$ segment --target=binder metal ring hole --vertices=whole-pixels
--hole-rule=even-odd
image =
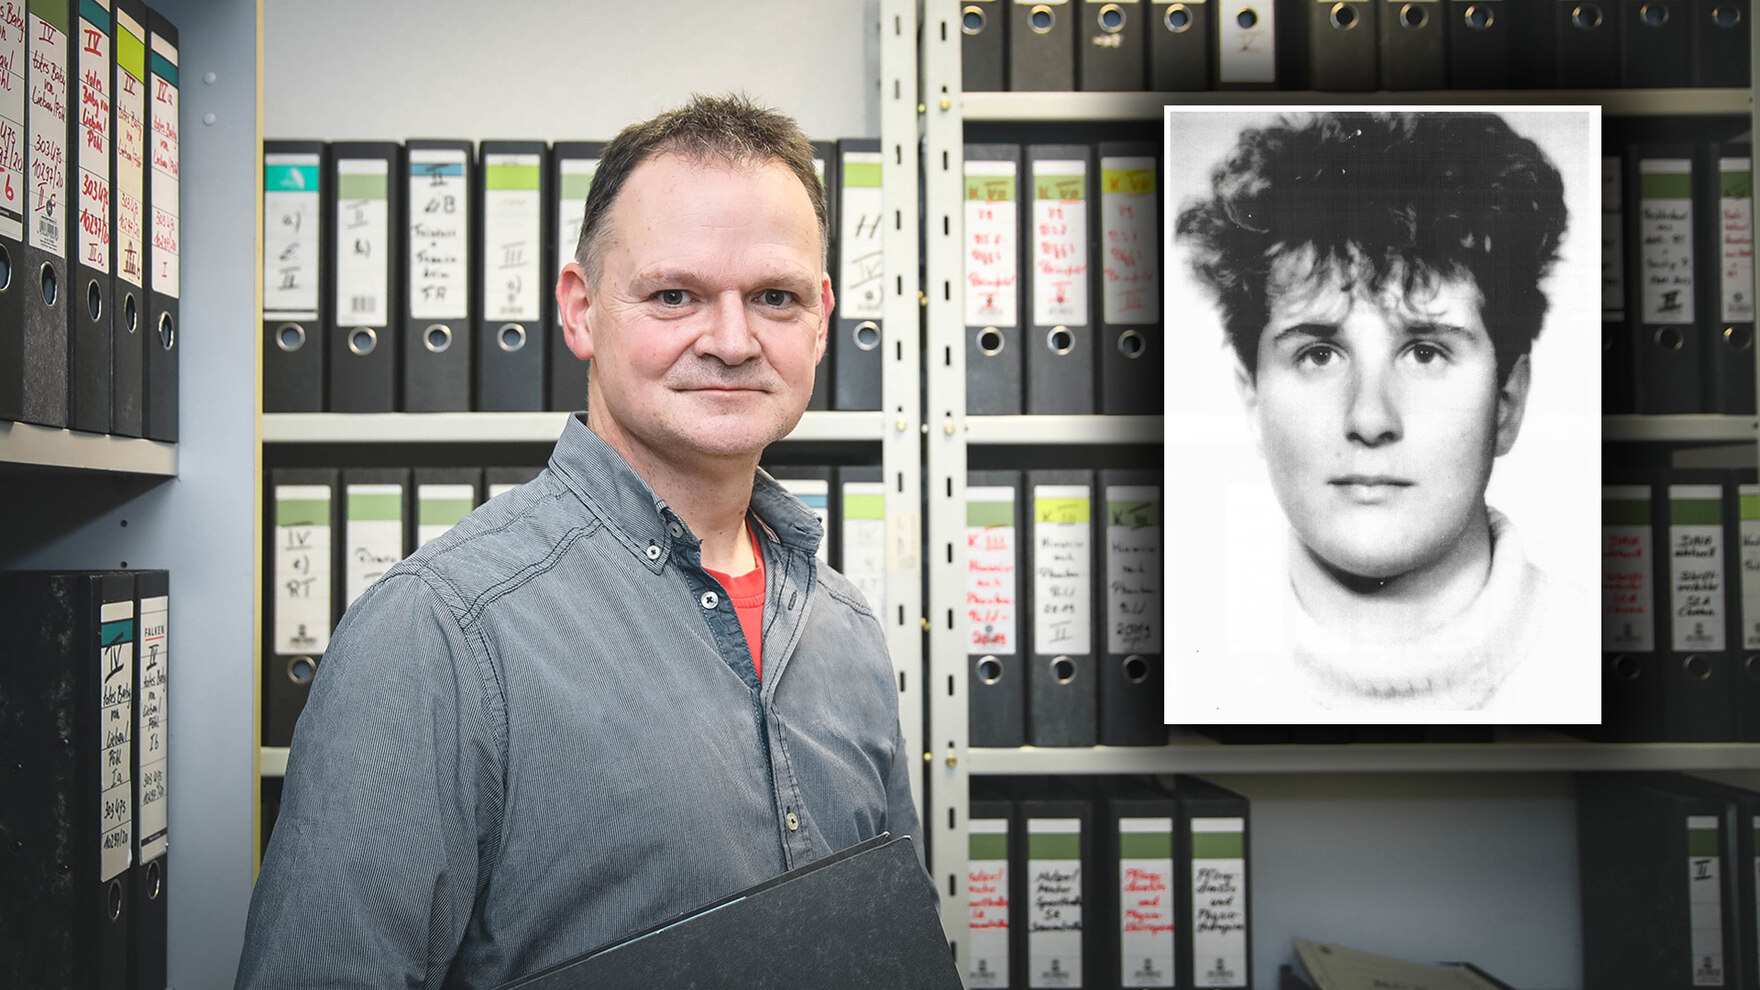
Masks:
[[[357,356],[368,356],[375,350],[377,339],[375,330],[368,327],[357,327],[350,331],[347,342],[350,351]]]
[[[1598,6],[1594,4],[1584,4],[1574,7],[1569,20],[1573,27],[1580,30],[1589,31],[1595,30],[1601,27],[1604,21],[1602,13]]]
[[[1429,13],[1424,5],[1413,3],[1407,3],[1402,6],[1398,17],[1399,23],[1403,28],[1414,30],[1423,28],[1428,22]]]
[[[1124,12],[1115,4],[1107,4],[1101,8],[1098,18],[1099,27],[1107,33],[1117,33],[1123,29],[1125,22]]]
[[[1149,677],[1149,666],[1146,659],[1142,656],[1133,654],[1125,658],[1122,665],[1123,673],[1127,683],[1134,685],[1143,684]]]
[[[1069,355],[1074,348],[1074,334],[1066,327],[1060,325],[1053,328],[1047,333],[1047,345],[1052,352],[1059,356]]]
[[[1642,665],[1637,657],[1629,654],[1620,654],[1613,659],[1610,665],[1614,676],[1623,681],[1632,682],[1638,681],[1642,674]]]
[[[40,274],[42,295],[46,305],[53,306],[58,298],[58,286],[56,272],[50,264],[46,263],[41,266]]]
[[[123,907],[123,892],[120,880],[112,880],[108,888],[108,904],[109,920],[114,921],[119,920]]]
[[[103,307],[102,295],[98,283],[94,280],[88,280],[88,295],[87,302],[89,318],[95,322],[101,318]]]
[[[290,659],[287,666],[287,676],[292,683],[298,686],[310,685],[315,675],[316,661],[306,656],[297,656]]]
[[[176,333],[174,323],[169,313],[162,313],[157,326],[157,332],[162,348],[167,351],[172,350],[175,344]]]
[[[978,679],[986,686],[997,684],[1003,678],[1003,666],[995,656],[985,656],[978,661],[977,668]]]
[[[1117,349],[1126,358],[1132,360],[1139,358],[1146,352],[1146,338],[1138,331],[1134,329],[1127,329],[1120,334],[1116,342]]]
[[[1717,28],[1734,28],[1742,22],[1742,13],[1739,6],[1731,4],[1721,4],[1713,8],[1711,15],[1711,21]]]
[[[1494,14],[1489,7],[1475,4],[1467,7],[1463,16],[1464,23],[1467,28],[1479,31],[1487,30],[1494,24]]]
[[[1059,684],[1066,684],[1072,681],[1076,675],[1076,667],[1072,659],[1067,656],[1057,656],[1051,662],[1051,674]]]
[[[1682,661],[1683,672],[1691,679],[1702,681],[1708,681],[1712,673],[1712,665],[1709,658],[1701,654],[1691,654]]]
[[[1051,8],[1040,3],[1031,8],[1029,19],[1029,27],[1036,34],[1046,34],[1051,31],[1055,21],[1055,17]]]
[[[521,325],[509,323],[500,327],[498,332],[497,341],[500,348],[504,351],[510,353],[516,352],[522,349],[526,342],[527,336],[525,329]]]
[[[1748,654],[1743,661],[1743,666],[1744,672],[1750,680],[1760,681],[1760,654]]]
[[[125,295],[123,310],[123,321],[127,331],[132,334],[136,332],[138,327],[138,311],[135,297],[131,291]]]
[[[1256,11],[1252,7],[1247,7],[1238,12],[1236,16],[1236,20],[1239,27],[1243,29],[1251,29],[1256,25],[1258,18]]]
[[[1164,23],[1169,31],[1175,33],[1182,33],[1190,29],[1192,20],[1191,14],[1185,5],[1176,3],[1170,6],[1164,16]]]
[[[967,35],[977,35],[983,31],[986,21],[986,16],[983,9],[974,5],[968,5],[962,9],[962,20],[961,31]]]
[[[1339,2],[1333,4],[1329,14],[1329,22],[1333,28],[1341,30],[1349,30],[1355,28],[1358,22],[1358,14],[1351,3]]]
[[[1001,353],[1005,347],[1006,339],[1002,333],[995,327],[985,327],[977,334],[977,344],[982,354],[993,357]]]
[[[0,246],[0,292],[4,292],[10,287],[11,271],[10,256],[3,246]]]
[[[1723,331],[1723,336],[1727,345],[1736,351],[1746,352],[1752,349],[1754,341],[1754,332],[1751,326],[1727,326]]]
[[[306,341],[307,334],[302,326],[292,323],[284,323],[277,328],[276,335],[276,344],[282,351],[290,353],[300,350]]]
[[[1657,346],[1665,350],[1678,351],[1682,349],[1684,345],[1685,334],[1680,329],[1672,327],[1666,327],[1657,330],[1654,336],[1654,340]]]
[[[1666,25],[1670,15],[1666,5],[1659,3],[1646,3],[1640,6],[1638,19],[1640,23],[1647,27],[1657,28]]]
[[[450,327],[442,324],[432,324],[427,327],[423,335],[423,342],[426,349],[432,353],[439,354],[448,350],[452,342],[453,333]]]
[[[159,859],[155,859],[146,866],[146,876],[147,896],[148,900],[156,900],[159,896],[163,889],[163,878]]]
[[[872,351],[880,345],[880,327],[872,321],[863,321],[853,329],[853,340],[857,347],[865,351]]]

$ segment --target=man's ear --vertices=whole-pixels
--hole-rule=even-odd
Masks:
[[[1510,451],[1516,441],[1523,421],[1530,384],[1530,356],[1524,353],[1513,365],[1505,382],[1499,389],[1497,403],[1497,433],[1496,456],[1502,456]]]
[[[1246,368],[1238,353],[1231,348],[1235,390],[1246,414],[1246,421],[1255,447],[1263,456],[1260,425],[1257,413],[1257,392],[1254,374]]]
[[[581,360],[590,360],[593,356],[593,346],[589,325],[589,316],[593,295],[584,271],[578,262],[569,261],[559,274],[555,289],[555,295],[565,340],[570,351]]]
[[[816,342],[815,365],[819,364],[825,356],[828,346],[830,324],[835,298],[832,286],[831,274],[822,272],[821,287],[820,325]]]

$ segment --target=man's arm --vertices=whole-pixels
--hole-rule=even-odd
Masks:
[[[439,987],[462,938],[479,884],[479,835],[498,837],[500,796],[499,691],[488,690],[487,663],[444,602],[419,576],[398,572],[368,591],[346,615],[326,653],[295,733],[284,788],[282,810],[253,895],[237,988],[374,986]]]

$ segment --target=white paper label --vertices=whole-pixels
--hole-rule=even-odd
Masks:
[[[1218,71],[1220,84],[1276,83],[1275,36],[1275,5],[1273,0],[1260,0],[1250,3],[1236,3],[1224,6],[1219,19]]]
[[[172,80],[153,73],[151,80],[152,105],[151,116],[153,158],[151,184],[153,261],[152,288],[156,292],[174,299],[180,295],[180,179],[179,88]],[[151,38],[152,51],[174,66],[178,63],[178,53],[165,38],[156,35]]]
[[[1121,818],[1118,824],[1121,848],[1127,853],[1119,858],[1120,900],[1120,971],[1123,985],[1134,987],[1175,987],[1175,944],[1174,865],[1171,855],[1174,828],[1172,818]],[[1128,855],[1132,837],[1153,837],[1168,850],[1166,856],[1143,857]]]
[[[535,154],[495,154],[484,156],[484,272],[483,297],[484,319],[494,321],[538,321],[544,284],[541,265],[542,202],[540,192],[541,155]]]
[[[828,562],[828,554],[830,511],[829,495],[830,482],[822,479],[778,478],[778,482],[805,505],[819,522],[824,535],[819,544],[816,555],[821,562]]]
[[[140,632],[141,693],[136,700],[140,754],[139,809],[142,861],[149,862],[164,854],[168,846],[167,789],[168,747],[168,599],[165,595],[141,599]]]
[[[65,256],[67,138],[68,82],[66,67],[66,33],[33,13],[29,15],[29,97],[28,117],[31,146],[28,153],[29,245],[61,258]]]
[[[1740,518],[1738,528],[1740,543],[1740,583],[1742,634],[1742,649],[1747,650],[1760,650],[1760,485],[1743,484],[1738,487]]]
[[[326,485],[278,485],[275,489],[276,508],[273,612],[275,653],[283,654],[321,654],[327,647],[330,631],[330,617],[332,528],[329,522],[332,488]]]
[[[558,241],[557,272],[575,257],[584,220],[586,197],[600,160],[596,159],[565,159],[560,162],[559,214],[557,218]]]
[[[110,270],[111,224],[110,198],[111,122],[111,43],[109,18],[100,26],[84,18],[82,1],[78,29],[80,79],[78,87],[80,149],[78,155],[79,181],[78,263],[108,274]],[[110,0],[88,0],[107,13]]]
[[[1198,852],[1207,840],[1220,836],[1238,836],[1240,840],[1232,845],[1244,850],[1245,822],[1240,818],[1194,818],[1191,822],[1194,846],[1191,868],[1193,916],[1193,968],[1200,986],[1246,986],[1247,892],[1244,856],[1200,856]]]
[[[1003,854],[1003,858],[980,858],[980,850],[987,847],[983,840],[973,842],[968,867],[968,986],[972,988],[999,988],[1005,990],[1009,985],[1009,929],[1010,913],[1009,876],[1006,844],[1009,828],[1008,819],[973,818],[969,822],[968,833],[973,836],[1004,836],[1001,848],[992,850]]]
[[[1017,652],[1015,631],[1018,587],[1016,528],[1011,524],[967,525],[967,563],[966,602],[969,654],[1011,656]],[[968,523],[975,508],[981,515],[996,515],[996,522],[1014,519],[1015,489],[1005,486],[974,486],[967,489]]]
[[[1602,603],[1603,607],[1602,647],[1605,652],[1652,652],[1656,649],[1652,586],[1654,567],[1651,528],[1646,524],[1603,523]],[[1610,510],[1617,511],[1623,502],[1635,508],[1638,502],[1645,506],[1641,518],[1648,518],[1650,490],[1642,486],[1609,486],[1603,488],[1604,520]]]
[[[1693,205],[1690,195],[1678,196],[1691,182],[1691,161],[1683,159],[1646,159],[1639,162],[1640,182],[1643,186],[1653,177],[1681,177],[1672,182],[1662,179],[1666,186],[1682,187],[1660,196],[1642,195],[1639,200],[1642,271],[1641,289],[1642,319],[1649,324],[1692,324],[1695,318],[1694,280]]]
[[[474,509],[475,488],[468,484],[425,484],[417,487],[417,528],[416,547],[420,547],[448,531]]]
[[[409,154],[409,314],[416,319],[441,320],[464,319],[468,314],[468,287],[469,191],[466,178],[466,152],[452,149],[410,149]]]
[[[1119,654],[1162,652],[1162,567],[1161,560],[1160,489],[1154,486],[1108,486],[1105,491],[1107,517],[1106,651]]]
[[[1601,289],[1603,321],[1616,322],[1624,319],[1624,262],[1622,211],[1622,160],[1616,156],[1604,156],[1601,161]]]
[[[263,307],[265,319],[315,319],[319,301],[319,234],[320,196],[316,180],[320,159],[318,154],[278,153],[264,155],[265,173],[263,235]]]
[[[1719,164],[1720,178],[1729,174],[1732,180],[1723,182],[1720,202],[1722,318],[1724,322],[1751,322],[1755,319],[1753,239],[1753,201],[1751,193],[1751,158],[1722,158]]]
[[[842,486],[844,499],[843,526],[841,545],[842,573],[855,584],[876,615],[883,615],[886,602],[886,524],[883,511],[885,488],[882,482],[844,482]]]
[[[1050,837],[1057,845],[1079,847],[1081,819],[1043,819],[1028,819],[1027,903],[1029,987],[1036,988],[1082,987],[1083,974],[1082,943],[1083,939],[1082,862],[1079,855],[1036,856],[1036,837]]]
[[[1110,324],[1153,324],[1159,320],[1161,296],[1158,240],[1160,231],[1156,209],[1157,171],[1154,157],[1102,157],[1100,206],[1103,320]]]
[[[1694,986],[1724,986],[1723,942],[1721,898],[1721,861],[1718,855],[1694,855],[1689,851],[1689,905],[1691,962]],[[1698,843],[1716,849],[1720,842],[1720,822],[1715,816],[1687,816],[1686,821],[1690,846],[1696,837]]]
[[[1043,654],[1086,655],[1092,650],[1090,512],[1091,492],[1087,486],[1040,485],[1034,488],[1034,541],[1032,554],[1034,589],[1034,653]]]
[[[336,204],[334,315],[339,327],[384,327],[390,324],[389,303],[390,252],[389,201],[390,163],[383,159],[341,159],[336,162],[338,197]]]
[[[403,557],[402,550],[404,522],[402,512],[403,486],[395,484],[351,484],[346,487],[345,539],[344,550],[344,609],[352,605],[365,590]]]
[[[100,748],[99,752],[101,791],[99,879],[107,883],[125,871],[132,861],[134,806],[131,767],[131,743],[133,732],[133,694],[135,634],[133,601],[104,602],[100,606],[101,639],[98,662]]]
[[[23,0],[8,0],[0,4],[0,237],[15,241],[23,239],[25,197],[29,184],[25,169],[24,126],[26,107],[26,9]]]
[[[965,321],[968,326],[1016,327],[1018,320],[1019,253],[1018,248],[1018,175],[1015,161],[969,160],[964,163],[967,193],[964,205],[965,239]]]
[[[1724,530],[1721,523],[1674,523],[1669,525],[1672,581],[1672,646],[1677,651],[1723,650],[1725,646]],[[1715,485],[1670,485],[1669,490],[1671,520],[1684,511],[1721,511],[1721,488]]]
[[[1033,190],[1033,236],[1031,250],[1033,269],[1033,322],[1038,325],[1085,325],[1089,322],[1088,273],[1087,162],[1080,160],[1059,160],[1043,159],[1032,162]]]
[[[843,155],[844,174],[841,188],[839,220],[841,231],[839,255],[840,277],[835,288],[837,305],[841,318],[856,320],[880,320],[884,307],[884,269],[882,247],[884,199],[879,176],[883,158],[879,152],[848,152]]]
[[[116,275],[137,288],[143,285],[145,231],[144,192],[147,141],[145,127],[147,88],[145,80],[133,74],[121,59],[116,64],[114,100],[116,130],[114,135],[117,164],[114,186],[116,201]],[[124,11],[116,10],[118,28],[132,36],[135,46],[144,46],[144,29]]]

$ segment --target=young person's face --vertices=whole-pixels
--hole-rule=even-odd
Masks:
[[[1519,429],[1528,383],[1527,358],[1520,359],[1503,386],[1497,382],[1495,352],[1481,315],[1481,294],[1471,275],[1421,281],[1409,297],[1401,295],[1397,270],[1378,293],[1336,264],[1311,276],[1308,256],[1286,256],[1273,266],[1268,295],[1269,320],[1259,341],[1256,376],[1238,367],[1236,381],[1275,493],[1301,543],[1333,569],[1378,581],[1419,572],[1443,560],[1472,525],[1485,525],[1484,495],[1495,457],[1510,450]]]

